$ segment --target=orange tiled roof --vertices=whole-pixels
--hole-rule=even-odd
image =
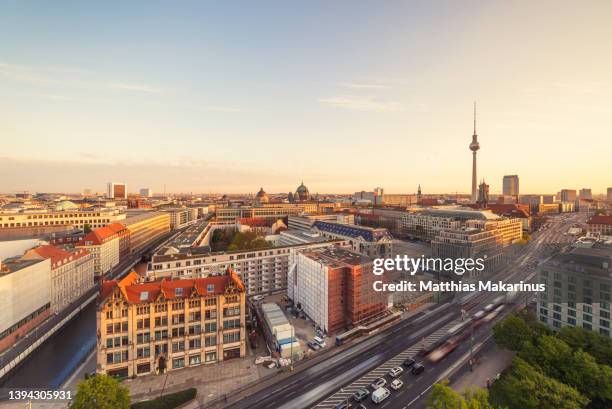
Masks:
[[[85,256],[89,253],[85,250],[79,250],[72,252],[66,250],[62,248],[51,245],[45,245],[34,248],[30,251],[42,258],[51,260],[52,268],[59,264],[78,259]]]

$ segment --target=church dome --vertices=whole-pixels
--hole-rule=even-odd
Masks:
[[[259,191],[256,195],[256,201],[259,203],[268,203],[269,201],[269,199],[266,193],[263,189],[263,187],[261,187]]]
[[[296,190],[296,191],[294,199],[301,201],[304,201],[309,200],[310,197],[308,188],[304,185],[303,180],[301,184]]]

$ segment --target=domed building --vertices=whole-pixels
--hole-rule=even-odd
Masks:
[[[308,188],[304,185],[303,180],[301,184],[298,188],[297,188],[294,196],[294,200],[297,201],[308,201],[310,198],[310,196]]]
[[[266,192],[263,189],[263,187],[261,187],[259,192],[256,195],[256,199],[255,197],[256,203],[261,204],[269,203],[269,199]]]

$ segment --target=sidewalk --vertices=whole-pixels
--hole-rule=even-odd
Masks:
[[[494,381],[495,377],[509,367],[515,355],[514,352],[499,349],[496,344],[480,353],[478,361],[474,368],[474,372],[467,371],[458,379],[453,382],[450,386],[456,391],[461,392],[467,388],[475,386],[482,388],[486,388],[487,384],[487,379]]]

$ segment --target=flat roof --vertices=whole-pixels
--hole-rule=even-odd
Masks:
[[[324,265],[334,268],[349,266],[355,266],[372,262],[373,259],[362,254],[351,251],[341,247],[336,246],[334,247],[328,247],[309,250],[302,252],[306,257],[317,261]]]

